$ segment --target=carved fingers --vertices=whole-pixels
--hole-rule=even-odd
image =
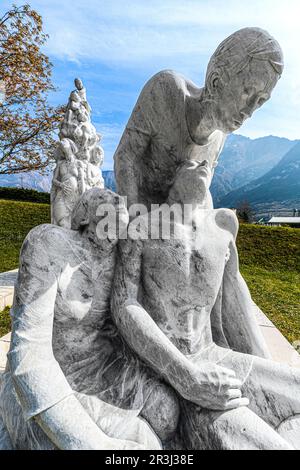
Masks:
[[[247,407],[249,404],[249,400],[246,398],[238,398],[240,399],[235,399],[229,400],[225,403],[221,409],[222,410],[230,410],[235,409],[241,407]]]
[[[242,382],[238,379],[237,379],[234,371],[224,368],[214,364],[207,363],[198,368],[191,367],[190,376],[188,379],[188,383],[185,384],[186,389],[185,398],[199,405],[204,408],[215,410],[227,410],[234,409],[241,406],[249,406],[249,399],[242,397]]]

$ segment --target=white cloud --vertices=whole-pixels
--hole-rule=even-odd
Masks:
[[[237,0],[174,0],[130,0],[89,0],[85,2],[81,0],[29,0],[32,7],[37,9],[43,16],[46,29],[50,35],[46,51],[51,55],[60,59],[84,64],[92,61],[117,68],[130,70],[136,74],[143,70],[151,70],[171,67],[185,74],[200,84],[209,57],[221,40],[235,30],[247,26],[258,26],[266,29],[278,39],[284,51],[286,67],[283,77],[266,109],[268,112],[261,121],[258,113],[245,127],[245,132],[267,133],[275,126],[273,133],[285,132],[287,136],[300,136],[300,120],[298,116],[300,101],[300,29],[299,25],[300,11],[300,0],[252,0],[248,2]],[[11,3],[5,0],[2,4],[3,10]],[[18,4],[23,4],[24,0],[14,0]],[[281,114],[275,119],[276,112]]]
[[[183,2],[178,0],[150,1],[133,0],[125,3],[121,0],[90,0],[86,3],[79,0],[50,0],[32,0],[30,4],[42,13],[50,38],[47,50],[56,56],[76,58],[87,57],[100,60],[135,62],[148,60],[149,56],[154,58],[166,55],[199,52],[210,53],[225,35],[241,27],[252,25],[264,27],[277,35],[281,42],[289,46],[300,39],[299,19],[300,15],[300,0],[252,0],[245,10],[245,3],[238,0],[204,0],[187,0]],[[299,57],[295,48],[285,47],[289,55]],[[23,0],[16,1],[22,5]]]

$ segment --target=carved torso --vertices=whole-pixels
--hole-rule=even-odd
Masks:
[[[149,203],[161,203],[165,201],[179,163],[188,159],[208,160],[213,164],[217,159],[223,147],[225,140],[225,136],[221,131],[216,131],[207,145],[197,145],[191,138],[186,121],[186,97],[199,94],[199,88],[194,84],[177,73],[170,71],[162,71],[151,78],[142,91],[129,120],[115,155],[115,167],[118,192],[128,196],[129,203],[144,203],[149,206]],[[130,159],[134,167],[129,180],[124,180],[123,164]],[[132,193],[133,184],[138,184],[138,201]],[[141,139],[147,143],[141,150],[140,143]],[[125,171],[129,171],[128,164]]]
[[[142,304],[173,343],[185,354],[190,354],[211,344],[212,340],[211,332],[210,315],[218,294],[222,280],[228,249],[232,236],[230,232],[217,225],[215,216],[220,211],[207,211],[200,221],[194,220],[194,232],[189,234],[185,226],[180,227],[181,239],[161,240],[148,240],[144,242],[143,259],[142,289],[140,293]],[[190,236],[194,237],[191,242]]]

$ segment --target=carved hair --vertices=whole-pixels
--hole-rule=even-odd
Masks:
[[[94,187],[86,191],[81,197],[74,208],[72,212],[71,223],[71,230],[78,230],[88,224],[91,216],[95,218],[98,207],[102,204],[112,204],[118,207],[121,197],[110,190],[103,188]]]
[[[252,60],[259,60],[270,64],[278,75],[282,74],[284,65],[282,49],[277,41],[265,30],[251,27],[242,29],[234,33],[227,38],[219,45],[209,62],[206,75],[206,83],[208,83],[213,74],[218,73],[220,77],[225,75],[225,80],[245,69]]]

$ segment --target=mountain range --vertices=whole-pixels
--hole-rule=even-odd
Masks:
[[[47,170],[43,175],[36,171],[26,173],[6,175],[0,175],[0,187],[14,187],[21,188],[32,189],[43,192],[50,192],[51,187],[52,175],[52,171]],[[116,191],[116,187],[114,175],[114,171],[102,171],[102,175],[105,181],[105,186],[113,191]]]
[[[215,207],[237,207],[242,201],[248,201],[258,215],[265,214],[272,210],[300,208],[300,141],[273,136],[269,136],[256,139],[251,139],[237,134],[233,134],[228,137],[219,159],[219,163],[216,169],[211,188]],[[24,173],[16,175],[0,175],[0,186],[9,187],[21,187],[35,189],[39,191],[49,192],[51,187],[52,171],[48,170],[45,174],[34,172]],[[116,192],[116,185],[113,171],[102,171],[106,186]]]
[[[218,165],[216,169],[211,188],[212,193],[215,205],[219,207],[219,203],[226,194],[245,185],[250,182],[259,178],[272,169],[297,142],[274,136],[269,136],[256,139],[252,139],[239,135],[232,134],[227,139],[223,150],[220,156]]]
[[[300,209],[300,142],[296,143],[282,159],[279,163],[263,176],[229,193],[219,200],[218,207],[236,207],[244,201],[247,201],[254,210],[257,216],[262,216],[267,215],[270,211],[274,212],[289,209]]]

